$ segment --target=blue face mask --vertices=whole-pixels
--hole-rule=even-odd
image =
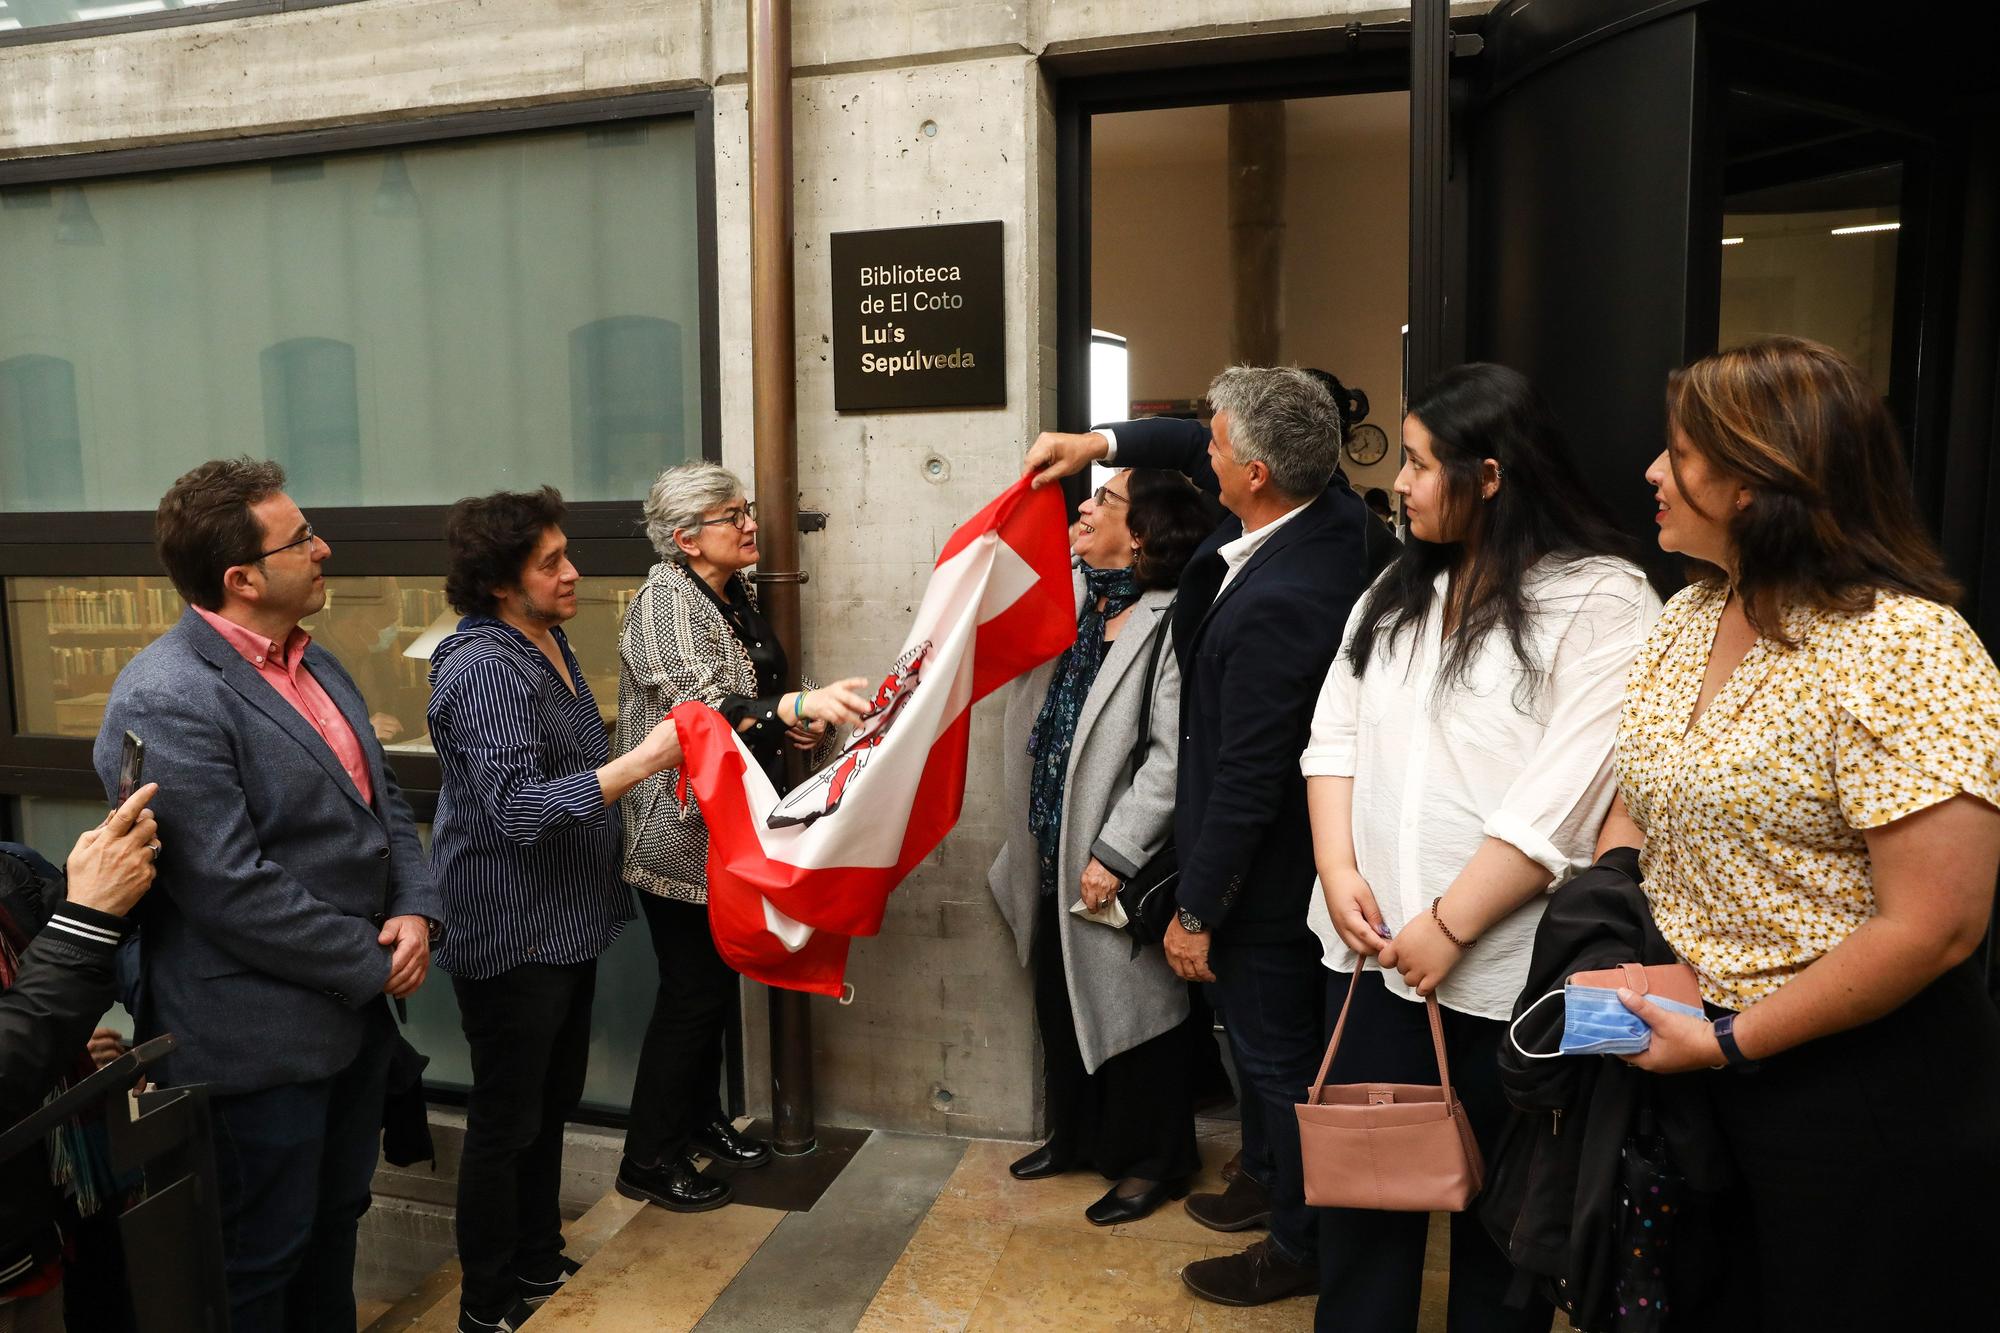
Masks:
[[[1637,1054],[1647,1050],[1652,1032],[1644,1020],[1624,1007],[1615,989],[1568,985],[1560,992],[1550,992],[1521,1013],[1508,1032],[1519,1054],[1529,1058],[1553,1058],[1558,1055]],[[1545,1053],[1530,1052],[1521,1047],[1513,1031],[1540,1004],[1560,993],[1564,1003],[1564,1023],[1559,1050]],[[1699,1008],[1656,995],[1647,998],[1664,1010],[1698,1018],[1706,1017]]]

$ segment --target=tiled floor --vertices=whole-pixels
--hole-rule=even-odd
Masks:
[[[1105,1229],[1090,1224],[1082,1210],[1104,1192],[1108,1182],[1086,1173],[1027,1183],[1013,1180],[1006,1168],[1028,1145],[980,1140],[972,1144],[857,1326],[871,1333],[983,1333],[1001,1330],[1251,1330],[1302,1330],[1311,1328],[1313,1301],[1307,1296],[1252,1310],[1226,1309],[1197,1301],[1177,1277],[1188,1261],[1234,1252],[1262,1235],[1222,1236],[1196,1225],[1176,1203],[1141,1221]],[[1195,1189],[1220,1189],[1219,1165],[1234,1145],[1216,1136],[1203,1141],[1204,1172]]]
[[[1013,1333],[1017,1330],[1274,1333],[1311,1328],[1315,1300],[1308,1295],[1250,1311],[1211,1305],[1193,1298],[1177,1276],[1187,1262],[1239,1250],[1263,1234],[1222,1235],[1200,1228],[1176,1202],[1137,1223],[1098,1229],[1082,1213],[1107,1185],[1089,1173],[1025,1183],[1011,1178],[1007,1165],[1031,1145],[874,1134],[811,1212],[795,1213],[738,1205],[703,1214],[672,1214],[611,1195],[566,1230],[585,1268],[534,1320],[538,1333],[689,1333],[847,1333]],[[1443,1333],[1444,1229],[1434,1220],[1420,1333]],[[418,1333],[449,1329],[456,1314],[456,1273],[434,1275],[439,1298],[420,1318],[382,1321]],[[1234,1149],[1233,1125],[1204,1121],[1203,1170],[1195,1189],[1220,1189],[1220,1162]]]

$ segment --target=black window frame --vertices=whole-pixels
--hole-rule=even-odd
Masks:
[[[0,186],[81,182],[122,175],[275,161],[558,129],[577,129],[621,121],[689,117],[695,131],[695,164],[702,459],[721,461],[713,95],[703,88],[413,118],[394,122],[0,162]],[[0,697],[0,795],[102,799],[103,791],[91,764],[92,740],[21,733],[6,580],[15,577],[159,576],[163,573],[153,550],[152,511],[0,512]],[[443,576],[443,505],[313,507],[312,521],[338,548],[329,576]],[[636,494],[630,501],[572,502],[565,524],[573,558],[586,576],[642,578],[656,558],[643,533]],[[420,821],[432,818],[441,774],[435,757],[396,755],[391,764]]]

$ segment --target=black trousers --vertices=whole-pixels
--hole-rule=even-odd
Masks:
[[[1324,1050],[1321,1028],[1325,973],[1320,964],[1321,945],[1309,934],[1285,941],[1232,942],[1225,929],[1211,946],[1210,966],[1245,1105],[1243,1168],[1268,1190],[1271,1200],[1270,1241],[1283,1256],[1298,1264],[1311,1264],[1315,1253],[1316,1211],[1305,1206],[1299,1140],[1293,1107],[1301,1100]]]
[[[1750,1073],[1727,1070],[1676,1076],[1703,1078],[1742,1183],[1740,1196],[1715,1213],[1728,1224],[1729,1315],[1702,1319],[1699,1326],[1781,1333],[1796,1331],[1993,1327],[1992,1271],[2000,1246],[2000,1018],[1970,962],[1951,971],[1884,1019],[1780,1053]]]
[[[587,1068],[596,960],[566,965],[523,964],[489,979],[452,978],[473,1067],[457,1196],[456,1234],[463,1273],[462,1301],[467,1308],[483,1314],[505,1309],[514,1298],[516,1279],[539,1280],[554,1274],[563,1249],[559,1197],[565,1123],[581,1100]]]
[[[231,1328],[239,1333],[344,1332],[355,1323],[353,1280],[359,1222],[370,1206],[370,1189],[378,1153],[394,1023],[385,1000],[371,1002],[361,1049],[347,1068],[329,1078],[210,1098],[210,1110]]]
[[[1316,1329],[1403,1333],[1417,1329],[1430,1215],[1355,1209],[1319,1209],[1320,1292],[1315,1321]],[[1367,970],[1358,981],[1339,1050],[1329,1074],[1329,1082],[1437,1083],[1439,1074],[1425,1006],[1389,993],[1379,971]],[[1475,1208],[1451,1216],[1449,1290],[1446,1327],[1452,1333],[1548,1333],[1553,1308],[1539,1301],[1525,1311],[1504,1305],[1513,1267],[1479,1222]],[[1510,1113],[1500,1085],[1496,1057],[1507,1024],[1440,1008],[1453,1084],[1483,1153],[1490,1157]],[[1352,979],[1351,973],[1327,972],[1325,1032],[1329,1036]]]
[[[705,905],[681,902],[642,891],[637,896],[649,928],[659,970],[659,990],[638,1061],[624,1154],[637,1164],[650,1165],[684,1153],[694,1132],[724,1117],[720,1093],[726,1028],[738,1002],[738,976],[716,952]]]
[[[1076,1035],[1061,946],[1056,896],[1042,897],[1031,955],[1037,1021],[1043,1046],[1050,1145],[1057,1159],[1071,1166],[1093,1169],[1109,1179],[1177,1180],[1194,1174],[1201,1167],[1194,1128],[1194,1065],[1186,1022],[1105,1060],[1094,1073],[1086,1072]]]

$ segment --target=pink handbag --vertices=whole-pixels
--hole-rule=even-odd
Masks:
[[[1453,1093],[1439,1011],[1434,996],[1425,999],[1441,1085],[1369,1084],[1328,1085],[1326,1081],[1354,997],[1351,983],[1320,1069],[1304,1103],[1296,1106],[1304,1168],[1305,1197],[1308,1205],[1394,1211],[1463,1211],[1483,1184],[1483,1159],[1462,1106]]]

